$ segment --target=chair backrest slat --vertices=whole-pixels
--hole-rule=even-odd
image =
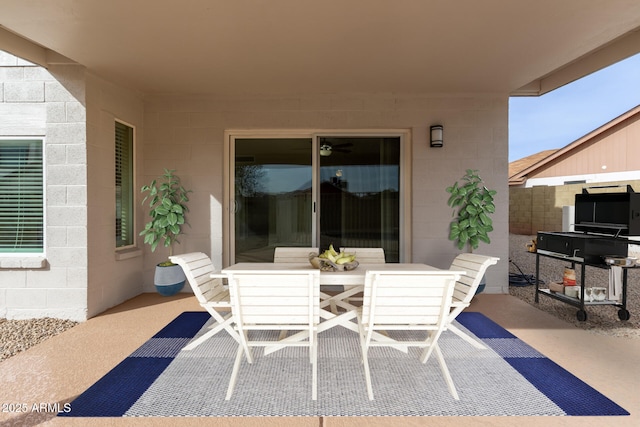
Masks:
[[[462,270],[467,273],[457,281],[453,297],[454,301],[458,301],[468,305],[474,296],[483,277],[488,267],[497,263],[500,258],[476,254],[466,254],[457,255],[450,267],[451,270]]]
[[[308,262],[310,253],[318,254],[318,247],[276,247],[274,254],[274,263],[304,263]]]
[[[381,271],[367,271],[365,281],[362,315],[362,323],[374,329],[382,329],[395,326],[405,329],[407,325],[413,325],[412,328],[427,329],[436,328],[445,322],[450,308],[453,283],[459,275],[446,271],[430,271],[395,272]]]
[[[356,255],[356,260],[361,264],[381,264],[385,263],[385,256],[383,248],[365,248],[353,247],[351,248],[347,247],[342,249],[345,253],[354,254]]]
[[[231,294],[232,308],[237,323],[241,329],[251,329],[259,325],[280,325],[312,327],[319,323],[319,270],[274,270],[260,273],[242,272],[228,272],[229,288]]]
[[[207,255],[201,252],[193,252],[193,253],[171,256],[170,261],[181,266],[184,272],[188,282],[198,301],[202,304],[213,301],[217,301],[219,296],[226,293],[222,280],[218,278],[210,278],[211,273],[216,272],[211,260]]]

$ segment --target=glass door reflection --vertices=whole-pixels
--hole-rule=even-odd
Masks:
[[[331,243],[335,247],[383,247],[387,262],[399,262],[400,210],[400,137],[320,137],[318,141],[320,165],[320,222],[319,226],[320,248],[325,250]]]
[[[235,262],[272,262],[275,246],[291,246],[308,247],[312,246],[313,197],[312,190],[313,169],[312,164],[312,138],[267,138],[251,139],[235,139],[234,194],[235,198],[233,206]]]

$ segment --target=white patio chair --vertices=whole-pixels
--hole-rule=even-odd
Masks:
[[[438,339],[446,328],[455,281],[459,279],[462,272],[442,270],[408,271],[381,271],[369,270],[366,274],[364,290],[363,305],[357,315],[368,396],[372,401],[373,393],[368,356],[369,347],[380,346],[398,348],[402,345],[425,348],[419,360],[425,364],[433,352],[435,354],[451,395],[458,401],[458,394],[438,344]],[[414,340],[376,341],[374,333],[379,330],[386,331],[426,331],[426,339]]]
[[[312,253],[318,254],[319,250],[317,247],[276,247],[274,253],[274,263],[283,264],[309,264],[309,254]],[[328,299],[332,296],[323,292],[320,292],[320,299],[324,300]],[[284,330],[283,330],[280,335],[281,340],[286,336],[288,331]]]
[[[208,332],[184,347],[184,350],[192,350],[205,341],[224,329],[238,342],[240,342],[239,336],[233,328],[233,322],[229,292],[224,286],[221,278],[212,278],[211,275],[215,270],[211,259],[205,254],[201,252],[194,252],[185,254],[170,256],[170,261],[181,266],[184,272],[190,286],[200,304],[216,321],[210,328]]]
[[[469,306],[488,267],[497,263],[500,258],[469,253],[465,253],[457,256],[450,266],[450,270],[462,270],[466,272],[456,283],[453,295],[451,311],[449,315],[447,329],[454,333],[478,349],[486,349],[484,345],[461,330],[452,323],[461,312]]]
[[[309,254],[312,253],[319,254],[319,248],[315,247],[276,247],[274,254],[274,263],[291,264],[309,264]],[[320,294],[320,299],[323,301],[327,301],[331,299],[331,295],[321,291]],[[283,336],[286,334],[283,331]]]
[[[253,363],[252,347],[271,347],[276,344],[280,347],[295,346],[309,348],[309,356],[312,367],[312,399],[317,400],[317,331],[320,320],[319,297],[319,270],[310,269],[300,270],[282,270],[238,271],[226,272],[228,279],[235,325],[241,339],[227,393],[226,400],[230,399],[237,380],[243,352],[246,356],[248,363]],[[272,340],[262,341],[253,339],[251,332],[255,330],[297,330],[306,333],[306,339],[276,341]]]

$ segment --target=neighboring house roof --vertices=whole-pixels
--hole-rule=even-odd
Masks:
[[[508,175],[510,179],[515,175],[524,170],[534,165],[550,155],[559,150],[557,149],[552,149],[539,152],[514,161],[509,163],[509,168]]]
[[[516,186],[524,184],[529,176],[534,175],[551,164],[560,160],[569,158],[585,146],[601,140],[601,136],[615,127],[626,122],[631,122],[640,118],[640,104],[634,108],[619,116],[600,127],[587,134],[562,148],[555,150],[548,150],[514,161],[509,164],[509,186]]]

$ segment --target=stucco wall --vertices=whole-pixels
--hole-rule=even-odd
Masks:
[[[233,129],[289,130],[293,129],[348,130],[404,129],[410,132],[408,147],[411,151],[412,189],[411,197],[412,257],[409,261],[424,262],[440,267],[447,267],[458,251],[447,238],[451,209],[446,205],[447,195],[445,188],[461,178],[467,168],[478,169],[489,187],[497,190],[497,211],[494,216],[495,230],[491,235],[492,245],[481,245],[477,252],[499,256],[502,261],[488,272],[487,292],[508,292],[508,191],[507,187],[508,149],[508,98],[497,96],[400,96],[396,95],[300,96],[282,97],[211,98],[203,97],[152,97],[145,99],[145,119],[144,176],[147,181],[160,174],[165,167],[176,169],[187,187],[193,189],[188,220],[191,225],[176,251],[185,252],[197,250],[210,253],[217,267],[222,265],[223,242],[223,193],[224,131]],[[151,290],[153,265],[167,255],[161,250],[152,255],[145,247],[145,290]],[[436,122],[444,125],[444,148],[429,148],[427,128]]]
[[[115,125],[116,118],[135,128],[134,150],[137,163],[133,171],[140,173],[144,136],[142,96],[92,75],[88,75],[86,80],[87,94],[87,144],[89,193],[87,198],[88,214],[87,222],[88,234],[89,283],[88,292],[88,315],[91,317],[142,292],[142,265],[143,261],[142,240],[137,236],[137,247],[116,251],[115,232]],[[142,218],[142,210],[137,203],[135,207],[138,219]],[[135,236],[140,229],[140,220],[137,220]],[[138,188],[140,180],[136,179],[134,190]]]
[[[5,53],[0,56],[0,136],[30,136],[44,138],[45,170],[45,257],[0,255],[0,315],[8,318],[53,317],[83,320],[87,317],[87,284],[86,171],[84,87],[84,68],[72,65],[55,65],[48,70],[33,66]]]

